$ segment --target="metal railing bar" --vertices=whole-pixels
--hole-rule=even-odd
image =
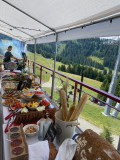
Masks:
[[[120,111],[120,110],[109,104],[94,96],[83,90],[81,91],[85,93],[86,93],[90,96],[105,104],[114,109],[118,111],[119,113]],[[79,88],[79,90],[80,90],[80,89]]]
[[[106,92],[94,87],[89,85],[85,83],[75,79],[71,77],[67,76],[64,74],[57,71],[55,71],[56,74],[61,75],[61,76],[66,78],[81,85],[97,93],[109,98],[112,99],[112,100],[120,103],[120,98],[112,94]],[[48,70],[53,72],[53,70],[45,66],[35,62],[35,64],[36,64],[43,67],[43,68],[48,69]],[[34,62],[33,60],[32,62]]]

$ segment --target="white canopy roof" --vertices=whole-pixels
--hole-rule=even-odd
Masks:
[[[112,18],[120,15],[120,0],[0,0],[0,32],[12,37],[23,41],[27,41],[27,43],[33,43],[35,42],[30,40],[37,38],[37,43],[55,42],[55,32],[59,33],[58,34],[58,40],[60,41],[76,39],[85,38],[98,37],[103,36],[107,36],[120,35],[120,17],[115,19]],[[113,19],[113,21],[108,20],[104,22],[96,23],[104,19]],[[87,27],[80,27],[85,26]]]

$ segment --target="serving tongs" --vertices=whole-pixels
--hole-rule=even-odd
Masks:
[[[11,120],[11,118],[9,118],[8,122],[4,131],[5,133],[8,132],[9,125]]]
[[[5,133],[8,132],[8,129],[11,128],[14,123],[14,121],[16,117],[15,115],[12,122],[11,118],[9,118],[8,122],[4,131]]]
[[[11,113],[7,116],[6,115],[5,120],[7,120],[14,116],[22,110],[22,108],[18,109],[17,109]]]

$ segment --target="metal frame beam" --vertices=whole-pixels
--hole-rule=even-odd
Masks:
[[[3,30],[4,29],[0,29],[1,31],[5,32],[7,36],[11,35],[11,38],[17,38],[19,40],[23,41],[25,40],[21,39],[22,37],[19,38],[19,36],[15,36],[12,34]],[[4,34],[3,32],[2,34]]]
[[[120,18],[120,14],[116,14],[118,15],[112,15],[104,19],[100,19],[96,20],[86,23],[75,26],[65,29],[61,31],[56,32],[59,33],[66,32],[73,29],[82,28],[96,24],[107,21],[111,21],[109,22],[112,23],[112,20],[118,18]]]
[[[0,19],[0,21],[8,25],[9,26],[10,26],[15,29],[33,38],[35,37],[31,35],[17,28],[6,22]]]
[[[55,29],[50,27],[50,26],[47,25],[35,18],[24,11],[22,10],[10,3],[5,0],[1,0],[4,2],[16,9],[24,14],[37,22],[50,29],[51,31],[56,32],[56,30]]]

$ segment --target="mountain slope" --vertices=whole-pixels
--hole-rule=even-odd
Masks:
[[[98,38],[96,39],[87,39],[83,40],[71,41],[66,42],[66,44],[65,48],[61,53],[61,55],[69,60],[80,64],[92,66],[96,68],[102,69],[102,66],[107,67],[113,69],[114,67],[115,62],[117,54],[118,46],[110,43],[109,44],[107,40],[103,40]],[[94,59],[90,57],[93,56],[99,58],[100,61],[97,61]],[[102,61],[103,59],[103,64],[101,63]]]
[[[77,63],[83,65],[85,65],[93,67],[97,69],[103,70],[106,67],[110,68],[108,69],[113,69],[114,67],[118,51],[118,46],[116,45],[114,45],[114,43],[106,39],[94,38],[96,39],[87,39],[70,41],[60,42],[58,44],[58,48],[57,61],[63,62],[65,64],[73,63]],[[54,43],[51,43],[47,44],[38,44],[37,47],[37,53],[42,55],[47,58],[54,58],[55,46],[55,44]],[[34,51],[34,47],[33,45],[29,45],[28,48],[28,50],[32,52]]]

